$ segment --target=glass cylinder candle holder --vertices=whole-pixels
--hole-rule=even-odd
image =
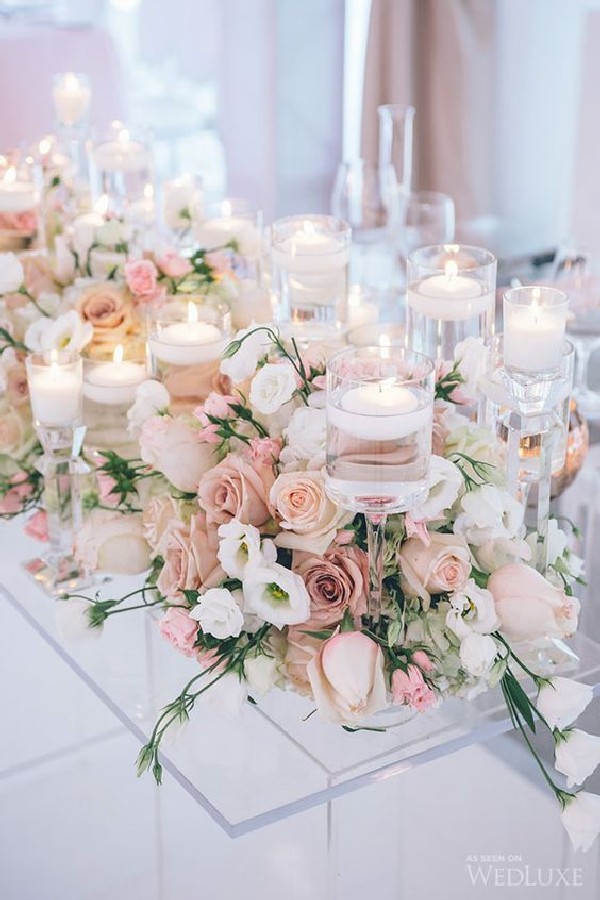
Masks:
[[[167,303],[159,310],[155,319],[151,324],[148,342],[153,374],[163,382],[169,393],[174,407],[182,409],[193,408],[203,402],[218,382],[221,357],[231,338],[231,316],[229,304],[224,301],[211,298],[201,298],[200,302],[176,300]]]
[[[260,281],[261,271],[262,237],[262,212],[251,209],[247,200],[239,198],[227,198],[220,203],[211,205],[205,209],[201,203],[196,205],[194,224],[194,240],[203,249],[220,256],[245,288],[258,285]]]
[[[346,335],[346,340],[347,344],[357,347],[374,346],[379,346],[383,348],[390,347],[406,347],[406,331],[404,326],[396,323],[376,323],[378,324],[365,325],[350,329]]]
[[[146,364],[136,361],[124,359],[123,346],[119,344],[114,348],[112,361],[99,361],[87,359],[83,361],[83,417],[86,427],[87,444],[100,449],[128,446],[132,442],[127,430],[127,411],[134,404],[138,386],[148,377]]]
[[[52,96],[57,124],[62,128],[72,129],[86,125],[88,120],[92,94],[90,80],[86,74],[70,72],[55,74],[53,82]]]
[[[347,509],[364,513],[367,524],[370,578],[368,613],[371,623],[378,621],[381,605],[383,559],[387,514],[409,510],[427,495],[431,451],[433,402],[435,382],[435,366],[432,360],[404,348],[375,346],[346,348],[327,362],[327,440],[326,489],[332,500]]]
[[[41,187],[39,176],[41,172],[32,157],[0,156],[0,251],[20,251],[42,246],[44,241],[40,207]]]
[[[379,321],[380,312],[380,308],[375,291],[373,291],[358,284],[350,286],[347,302],[347,317],[346,322],[349,329],[356,329],[362,326],[370,326]]]
[[[74,539],[82,524],[81,479],[89,473],[89,468],[80,455],[85,429],[82,423],[82,362],[78,353],[52,350],[46,352],[31,354],[26,361],[28,384],[34,422],[44,453],[37,465],[44,478],[43,502],[46,513],[49,539],[48,548],[44,558],[28,561],[24,566],[49,593],[54,594],[80,587],[87,581],[74,559]]]
[[[492,253],[482,248],[457,245],[436,245],[416,250],[409,256],[407,270],[407,317],[406,321],[408,345],[434,358],[448,360],[454,359],[454,346],[469,337],[476,337],[488,340],[493,335],[496,279],[496,260]]]
[[[108,132],[92,144],[90,152],[90,164],[93,200],[97,201],[102,197],[106,197],[106,212],[123,217],[132,204],[143,202],[146,198],[145,191],[148,185],[153,185],[153,156],[147,133],[133,133],[119,121],[114,121]]]
[[[303,215],[284,218],[272,223],[272,262],[273,288],[277,301],[277,317],[279,321],[308,325],[345,324],[347,316],[348,272],[349,265],[351,228],[347,223],[334,217],[319,215]]]
[[[509,374],[522,380],[530,380],[542,377],[552,377],[560,371],[568,305],[568,294],[555,288],[535,286],[513,288],[504,294],[504,366]]]

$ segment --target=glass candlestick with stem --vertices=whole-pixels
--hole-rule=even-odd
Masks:
[[[381,612],[383,564],[386,522],[389,514],[407,511],[422,500],[427,491],[431,444],[435,367],[430,359],[400,347],[373,346],[346,348],[330,358],[327,364],[327,458],[326,489],[331,499],[342,507],[365,514],[369,555],[370,585],[367,610],[371,626],[378,622]]]
[[[28,383],[35,426],[44,451],[38,466],[44,480],[43,501],[46,513],[49,542],[44,558],[27,561],[25,568],[49,594],[60,594],[89,584],[89,580],[80,569],[74,557],[74,539],[82,524],[81,480],[91,470],[80,455],[85,429],[81,420],[82,382],[82,362],[78,353],[53,350],[31,354],[26,361]]]

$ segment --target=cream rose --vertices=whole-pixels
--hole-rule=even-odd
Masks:
[[[103,281],[85,288],[80,294],[76,302],[76,308],[82,320],[91,324],[94,329],[94,342],[120,343],[131,329],[133,324],[132,309],[124,290],[110,282]]]
[[[438,532],[430,532],[430,546],[426,546],[417,538],[411,538],[402,545],[398,555],[398,561],[401,572],[401,578],[405,591],[411,596],[419,596],[428,606],[432,594],[460,591],[465,587],[471,572],[471,556],[469,548],[465,540],[457,535]]]
[[[268,466],[259,466],[255,469],[250,462],[234,454],[229,454],[223,461],[203,475],[198,488],[198,500],[200,505],[206,512],[209,522],[224,524],[235,518],[242,523],[261,527],[273,516],[269,498],[269,492],[274,480],[272,468]]]
[[[218,538],[214,530],[207,527],[205,517],[200,514],[191,518],[189,529],[176,522],[164,533],[161,543],[164,564],[157,581],[157,587],[164,596],[172,599],[180,596],[182,591],[214,587],[223,580],[224,574],[217,557],[218,545]]]
[[[149,499],[144,506],[142,514],[142,521],[144,532],[144,536],[152,550],[152,556],[163,555],[162,540],[169,527],[178,526],[185,527],[180,518],[175,501],[170,496],[160,495]]]
[[[34,435],[29,417],[23,415],[5,402],[0,402],[0,455],[6,455],[15,458],[20,458],[34,444]]]
[[[339,633],[323,643],[320,650],[307,664],[307,671],[316,705],[322,717],[333,722],[345,724],[358,724],[366,717],[384,708],[387,704],[386,688],[383,667],[383,657],[380,647],[361,631]]]
[[[563,591],[550,584],[539,572],[527,565],[520,563],[511,563],[500,568],[489,577],[488,590],[493,594],[497,615],[500,620],[502,633],[510,640],[518,643],[546,637],[567,637],[576,631],[580,605],[576,598],[567,596]]]
[[[150,565],[150,548],[144,537],[142,521],[140,514],[127,514],[99,509],[91,511],[85,524],[75,538],[75,555],[86,572],[104,572],[116,575],[134,575],[146,571]]]
[[[327,496],[322,476],[319,472],[281,473],[273,485],[270,496],[273,505],[280,520],[281,531],[274,540],[278,546],[310,552],[319,555],[324,554],[337,532],[352,520],[353,514],[337,506]]]
[[[164,475],[180,491],[195,492],[201,479],[214,463],[213,449],[211,445],[198,441],[196,431],[184,421],[165,415],[156,415],[147,420],[142,427],[140,437],[140,453],[142,460]]]

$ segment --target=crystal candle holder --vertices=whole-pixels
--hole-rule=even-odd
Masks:
[[[374,346],[379,346],[383,348],[390,347],[406,347],[406,331],[404,325],[393,323],[379,323],[375,324],[365,325],[350,329],[346,335],[346,340],[347,344],[357,347]]]
[[[536,286],[512,288],[504,294],[504,365],[508,373],[522,383],[538,381],[542,378],[550,378],[560,370],[568,306],[568,294],[555,288]]]
[[[37,432],[44,451],[38,466],[44,478],[43,503],[47,515],[48,549],[44,557],[26,562],[25,567],[50,594],[57,594],[83,586],[87,581],[74,559],[74,539],[82,524],[81,479],[89,473],[89,468],[80,455],[85,429],[81,421],[82,391],[82,361],[77,353],[53,350],[47,352],[32,354],[26,360],[27,375],[32,411]]]
[[[274,222],[272,228],[272,254],[273,288],[277,303],[277,317],[280,322],[288,322],[306,325],[331,325],[346,323],[347,314],[348,276],[351,228],[345,221],[330,216],[308,215],[287,217]]]
[[[251,208],[246,200],[238,198],[228,198],[217,204],[210,205],[205,209],[201,204],[196,206],[194,226],[194,237],[197,244],[202,248],[211,252],[223,254],[233,272],[241,282],[243,287],[259,285],[261,272],[262,236],[262,213]]]
[[[31,157],[0,156],[0,251],[20,251],[43,246],[44,239],[40,207],[41,185],[39,176],[41,172]]]
[[[131,132],[122,122],[114,121],[108,132],[93,143],[90,153],[90,164],[93,198],[96,203],[101,198],[106,198],[106,212],[117,216],[126,216],[131,206],[147,201],[147,186],[153,184],[153,156],[147,134]]]
[[[153,374],[163,382],[171,397],[175,407],[192,408],[202,402],[214,387],[219,378],[220,361],[231,336],[231,316],[229,304],[224,301],[206,298],[201,302],[174,300],[161,307],[151,325],[148,342]]]
[[[496,259],[487,249],[458,245],[436,245],[416,250],[409,256],[407,270],[407,341],[409,346],[436,359],[453,360],[455,345],[469,337],[478,337],[487,340],[493,335],[496,279]]]
[[[370,562],[370,589],[368,611],[372,624],[378,620],[381,607],[382,578],[386,520],[388,514],[409,510],[427,495],[431,450],[435,366],[431,360],[404,348],[376,346],[344,349],[327,362],[327,443],[326,488],[330,498],[344,508],[363,513],[366,519]]]
[[[61,128],[73,129],[78,126],[84,126],[88,120],[92,94],[90,80],[87,74],[69,72],[56,74],[53,81],[52,96],[57,124]]]

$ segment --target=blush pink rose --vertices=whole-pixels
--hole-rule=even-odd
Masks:
[[[15,473],[8,479],[11,486],[0,500],[0,515],[12,515],[20,512],[25,501],[31,496],[32,490],[32,486],[29,480],[26,472],[20,471]]]
[[[14,365],[10,366],[6,374],[6,396],[10,404],[14,407],[24,406],[29,400],[29,394],[27,377],[25,365],[22,361],[18,360]]]
[[[423,672],[431,672],[435,670],[435,665],[426,653],[422,650],[418,650],[413,653],[412,658],[413,663],[417,665]]]
[[[224,524],[235,518],[244,524],[249,524],[259,527],[267,522],[272,516],[272,508],[269,502],[269,493],[274,482],[273,468],[266,466],[255,466],[241,457],[230,453],[223,461],[202,476],[198,489],[198,499],[200,506],[206,511],[208,523]]]
[[[256,463],[267,466],[271,465],[279,459],[282,444],[280,439],[264,438],[255,438],[251,440],[250,449],[250,455],[252,460]]]
[[[232,414],[231,406],[239,403],[241,399],[231,395],[217,393],[213,391],[208,396],[204,402],[203,407],[203,412],[208,415],[223,419],[229,418]]]
[[[471,554],[466,541],[460,536],[438,532],[430,532],[430,546],[425,546],[419,538],[411,538],[403,544],[398,554],[398,560],[404,590],[411,596],[418,596],[428,605],[432,594],[460,591],[466,584],[471,572]]]
[[[47,542],[49,539],[47,524],[47,514],[45,510],[38,510],[33,516],[29,518],[24,528],[25,534],[30,537],[41,542]]]
[[[322,557],[315,557],[305,553],[294,553],[294,571],[302,577],[310,597],[310,617],[305,627],[311,630],[319,630],[339,623],[348,609],[356,621],[366,610],[366,599],[368,587],[368,555],[357,546],[340,547],[335,545]]]
[[[292,472],[279,474],[271,491],[271,501],[279,517],[282,531],[277,535],[276,542],[279,546],[320,554],[324,554],[340,528],[349,523],[354,518],[352,514],[333,503],[327,495],[321,472]]]
[[[43,293],[50,293],[55,292],[57,287],[52,270],[52,266],[48,257],[38,254],[26,254],[19,257],[24,271],[24,285],[29,294],[37,298]]]
[[[488,589],[493,595],[496,613],[501,623],[501,631],[510,640],[518,643],[546,637],[566,638],[576,632],[580,606],[579,601],[548,582],[544,576],[529,566],[521,563],[511,563],[498,568],[488,579]]]
[[[140,455],[142,460],[164,475],[177,489],[187,492],[195,492],[201,478],[214,463],[213,451],[209,445],[203,444],[198,440],[198,432],[183,420],[166,415],[155,415],[144,421],[140,434]]]
[[[387,703],[387,698],[383,664],[383,655],[379,646],[360,631],[338,633],[322,643],[320,650],[307,664],[307,672],[316,704],[320,714],[329,721],[345,724],[355,724],[385,707]]]
[[[125,264],[124,271],[126,283],[131,293],[137,297],[150,296],[154,297],[157,292],[157,283],[158,271],[154,263],[148,259],[130,260]]]
[[[435,693],[426,682],[420,669],[414,665],[409,665],[406,673],[401,669],[396,669],[393,673],[391,683],[393,704],[406,705],[420,712],[435,704],[436,700]]]
[[[187,609],[180,607],[170,607],[159,621],[158,626],[163,637],[167,640],[180,652],[187,656],[193,656],[195,652],[194,645],[197,637],[198,623],[191,618]]]
[[[167,530],[162,540],[162,549],[164,564],[157,580],[157,588],[162,594],[170,599],[179,598],[183,590],[195,590],[217,586],[224,577],[217,555],[219,543],[217,534],[215,529],[207,527],[205,516],[200,513],[191,518],[189,529],[177,522]]]
[[[157,266],[163,274],[170,278],[178,279],[186,276],[192,272],[192,266],[188,260],[175,251],[167,251],[161,258],[157,260]]]

